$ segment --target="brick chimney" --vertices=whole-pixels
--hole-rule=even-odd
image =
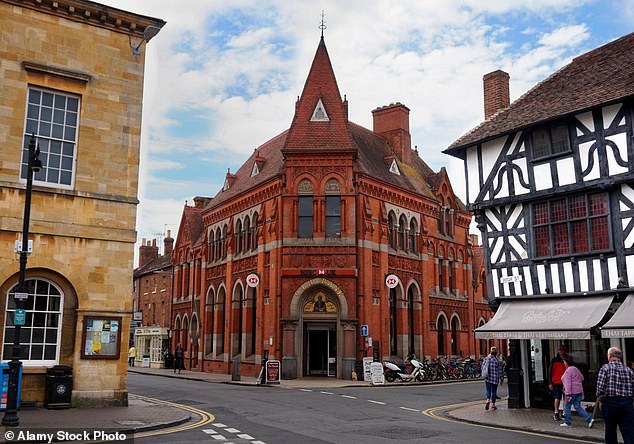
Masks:
[[[156,258],[158,258],[158,248],[156,245],[156,238],[151,243],[144,238],[142,240],[142,244],[139,249],[139,268]]]
[[[171,255],[173,251],[174,240],[171,236],[171,230],[167,230],[167,237],[164,238],[164,250],[163,255],[166,256],[171,256]]]
[[[411,166],[411,136],[409,130],[409,108],[399,102],[377,108],[372,111],[373,117],[373,129],[374,133],[386,139],[395,151],[403,163]]]
[[[509,74],[501,70],[496,70],[483,76],[484,92],[484,107],[485,121],[498,111],[507,107],[510,105],[509,82]]]

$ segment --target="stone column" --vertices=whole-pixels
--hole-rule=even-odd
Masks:
[[[298,375],[297,368],[297,357],[295,352],[296,348],[295,340],[297,336],[298,321],[294,320],[282,320],[282,331],[283,335],[282,342],[282,379],[296,379]]]
[[[341,330],[343,334],[343,339],[341,342],[343,349],[341,354],[342,358],[340,378],[349,380],[352,379],[351,373],[355,367],[356,359],[355,346],[356,342],[357,320],[351,320],[347,321],[343,320],[341,322]]]

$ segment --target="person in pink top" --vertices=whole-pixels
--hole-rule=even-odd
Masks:
[[[584,418],[589,428],[592,428],[594,421],[592,418],[581,405],[581,400],[583,397],[583,387],[582,385],[584,378],[581,372],[574,364],[570,357],[565,357],[564,362],[566,369],[562,376],[562,380],[564,387],[565,398],[564,417],[564,422],[560,425],[563,427],[571,427],[571,407],[574,406],[578,414]]]

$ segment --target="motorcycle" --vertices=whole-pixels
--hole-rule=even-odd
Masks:
[[[413,367],[412,376],[416,381],[420,382],[424,382],[428,377],[423,364],[414,357],[409,359],[409,361]]]
[[[408,382],[413,380],[415,375],[407,373],[405,369],[392,362],[388,361],[383,361],[384,369],[384,375],[387,382],[394,382],[397,380],[400,382]]]

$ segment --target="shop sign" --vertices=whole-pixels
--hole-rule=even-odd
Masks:
[[[280,384],[281,380],[281,364],[279,360],[268,360],[266,363],[266,384]]]
[[[387,276],[385,280],[386,286],[391,289],[396,287],[397,285],[398,287],[399,279],[396,275],[392,274],[391,274]]]
[[[246,278],[246,282],[249,287],[254,288],[258,286],[259,285],[260,279],[258,275],[254,273],[250,273]]]

